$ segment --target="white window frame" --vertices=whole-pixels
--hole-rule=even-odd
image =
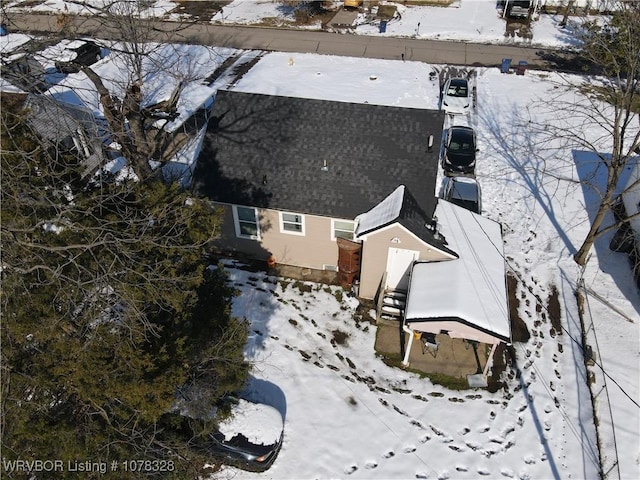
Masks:
[[[238,238],[242,238],[256,240],[260,240],[260,226],[258,209],[254,207],[240,206],[232,205],[233,214],[234,220],[235,233]],[[240,226],[241,221],[239,217],[238,210],[239,208],[253,210],[255,218],[256,231],[256,235],[247,235],[242,233]],[[244,221],[248,223],[248,221]]]
[[[305,216],[301,214],[292,212],[279,212],[280,232],[286,234],[302,236],[305,236]],[[300,218],[301,231],[294,231],[288,230],[284,228],[285,223],[291,224],[295,224],[298,222],[286,221],[285,222],[284,215],[292,215]]]
[[[338,237],[335,235],[336,227],[336,222],[351,223],[353,226],[352,236],[351,241],[355,241],[355,236],[356,222],[351,220],[339,219],[332,219],[331,222],[331,240],[334,241],[338,238],[345,238],[343,237]],[[343,229],[338,229],[338,230],[342,231],[346,231]]]

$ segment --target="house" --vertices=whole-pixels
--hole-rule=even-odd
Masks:
[[[222,252],[309,269],[337,271],[344,285],[355,286],[359,298],[378,300],[378,312],[398,320],[408,336],[406,363],[414,336],[427,335],[437,343],[437,335],[446,335],[456,340],[491,345],[493,355],[499,343],[508,343],[511,337],[506,291],[506,278],[499,224],[434,196],[444,119],[442,111],[405,108],[224,91],[217,93],[191,185],[224,211],[224,223],[215,244]],[[481,378],[486,380],[487,362]]]
[[[375,297],[388,264],[392,265],[393,281],[403,281],[409,264],[414,259],[430,260],[441,255],[450,255],[425,226],[431,221],[436,203],[434,194],[444,117],[441,111],[384,106],[224,91],[219,91],[214,102],[207,131],[197,163],[193,187],[225,210],[225,221],[216,245],[223,251],[242,254],[265,261],[271,256],[280,264],[312,269],[337,271],[340,257],[349,265],[347,283],[359,281],[359,297],[371,299]],[[397,222],[375,225],[375,231],[357,227],[359,215],[373,211],[401,185],[405,186],[397,196],[403,198],[402,218]]]

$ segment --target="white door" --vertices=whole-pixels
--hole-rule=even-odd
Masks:
[[[413,262],[419,258],[419,252],[417,251],[394,248],[389,248],[387,262],[387,273],[386,288],[401,290],[407,290],[408,288],[410,269]]]

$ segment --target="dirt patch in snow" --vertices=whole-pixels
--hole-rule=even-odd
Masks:
[[[561,316],[561,311],[559,299],[559,294],[557,289],[555,285],[551,285],[551,293],[548,299],[547,306],[547,310],[552,327],[551,335],[555,337],[555,334],[562,335]]]
[[[509,304],[509,312],[512,334],[512,340],[516,342],[520,342],[524,343],[528,341],[530,337],[529,331],[525,322],[520,318],[519,313],[520,300],[517,294],[518,290],[518,280],[510,271],[507,275],[507,289]]]

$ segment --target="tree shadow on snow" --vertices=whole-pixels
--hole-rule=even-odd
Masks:
[[[551,163],[557,160],[552,151],[543,149],[543,139],[535,135],[529,120],[517,105],[513,104],[511,110],[497,107],[490,111],[487,106],[479,112],[479,121],[484,123],[488,136],[478,140],[489,144],[488,150],[503,159],[505,164],[519,176],[511,179],[508,171],[496,172],[500,177],[524,186],[524,190],[521,194],[510,199],[513,204],[527,206],[533,219],[537,217],[530,202],[531,197],[541,207],[558,234],[568,252],[572,255],[577,251],[555,213],[562,174],[557,165]],[[485,156],[481,151],[480,156]]]
[[[255,403],[260,403],[272,406],[279,411],[282,417],[283,421],[286,419],[287,407],[286,397],[282,389],[277,385],[269,381],[250,376],[246,386],[242,393],[243,398],[244,398]]]

